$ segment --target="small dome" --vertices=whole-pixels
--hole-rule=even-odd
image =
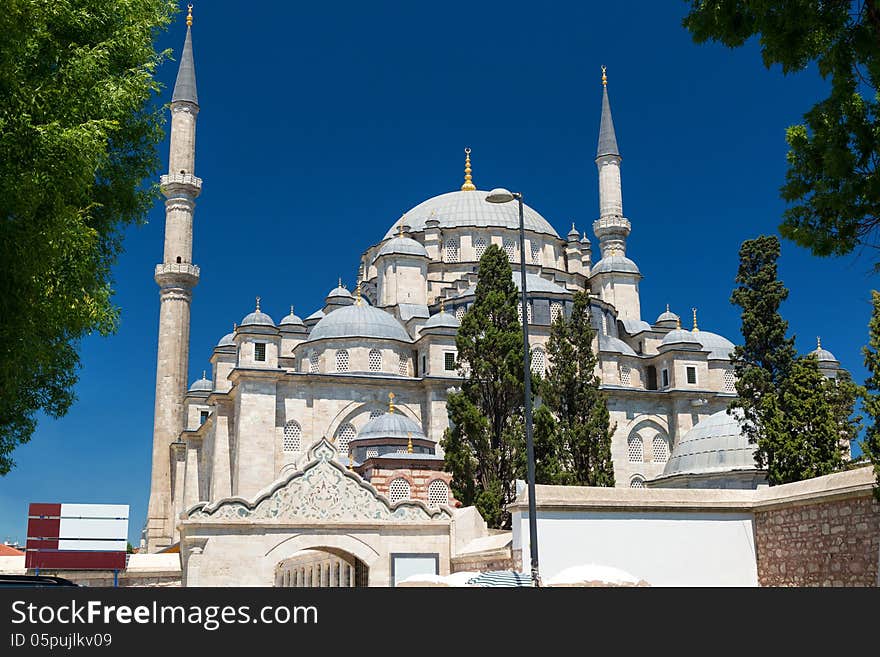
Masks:
[[[216,346],[219,347],[231,346],[235,346],[234,339],[234,332],[225,335],[220,339]]]
[[[199,379],[193,382],[189,388],[189,392],[209,392],[213,391],[213,383],[205,377],[205,373],[203,372],[202,378]]]
[[[291,310],[289,314],[284,317],[279,323],[279,326],[290,326],[303,327],[304,325],[303,320],[295,314],[291,305]]]
[[[327,300],[335,298],[340,298],[351,299],[353,298],[350,292],[344,287],[340,284],[340,285],[331,290],[328,294],[326,298]]]
[[[258,325],[263,326],[275,326],[273,319],[268,314],[261,312],[259,309],[245,316],[240,323],[239,328],[246,326],[254,326]]]
[[[575,227],[576,226],[573,222],[572,225],[571,229],[567,235],[568,239],[573,241],[577,241],[580,235],[580,234]]]
[[[313,328],[309,337],[309,341],[330,338],[360,337],[393,340],[410,343],[411,339],[404,327],[391,314],[369,305],[361,303],[340,308],[325,315]]]
[[[754,455],[756,446],[749,444],[748,439],[742,432],[737,416],[730,416],[725,409],[711,415],[700,422],[684,435],[674,447],[661,476],[708,474],[739,470],[757,470]]]
[[[611,272],[640,274],[638,267],[632,260],[623,256],[609,256],[598,261],[593,267],[590,274],[594,274]]]
[[[386,243],[380,250],[374,260],[374,261],[381,257],[394,254],[418,257],[430,258],[424,246],[417,241],[411,238],[402,236],[397,236]]]
[[[600,333],[598,339],[600,351],[616,353],[633,356],[637,355],[633,349],[629,345],[619,338]]]
[[[676,326],[680,320],[679,316],[669,310],[668,304],[666,311],[660,314],[655,321],[653,325],[662,325],[666,323],[670,323],[674,326]]]
[[[695,334],[705,350],[710,352],[708,356],[709,360],[730,360],[735,345],[731,341],[720,335],[710,332],[701,330]]]
[[[674,345],[689,345],[684,348],[702,350],[702,344],[698,338],[696,333],[692,331],[679,328],[669,332],[663,339],[657,351],[663,351],[665,347],[670,348]]]
[[[451,328],[458,329],[460,326],[460,322],[455,316],[443,311],[442,311],[431,316],[426,322],[423,328]]]
[[[356,440],[363,440],[393,438],[407,440],[409,438],[426,440],[427,438],[421,426],[410,418],[398,413],[387,412],[382,415],[367,422],[362,429],[358,432]]]
[[[323,309],[319,309],[313,313],[306,318],[306,321],[315,320],[319,320],[325,317],[325,313],[324,313]]]
[[[824,363],[827,364],[839,365],[839,362],[833,354],[833,353],[825,349],[821,346],[821,342],[817,340],[817,348],[809,354],[816,357],[820,364]]]

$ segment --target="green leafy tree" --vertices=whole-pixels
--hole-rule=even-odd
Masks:
[[[872,463],[877,481],[874,491],[876,497],[880,501],[880,292],[873,290],[872,295],[872,312],[869,324],[869,336],[868,345],[863,347],[864,363],[870,374],[865,383],[863,394],[863,408],[871,421],[866,429],[865,436],[861,444],[862,451]]]
[[[595,372],[598,360],[592,346],[595,333],[590,322],[589,295],[585,292],[577,292],[574,296],[573,308],[570,318],[561,315],[552,323],[550,338],[546,346],[550,366],[545,377],[538,385],[543,402],[535,421],[536,449],[536,482],[553,484],[599,486],[614,486],[613,464],[611,458],[611,438],[615,429],[610,423],[610,417],[604,393],[599,389],[600,381]]]
[[[475,505],[491,528],[509,527],[511,515],[504,508],[515,499],[515,480],[524,476],[520,466],[523,447],[523,356],[522,331],[517,312],[519,300],[507,255],[496,245],[490,245],[480,260],[474,304],[464,316],[456,338],[460,370],[464,377],[461,391],[448,395],[447,408],[451,427],[446,430],[442,443],[445,454],[445,468],[453,475],[452,489],[457,499],[465,505]]]
[[[780,252],[779,240],[773,236],[761,236],[743,243],[740,252],[740,264],[736,280],[739,285],[732,294],[731,302],[742,308],[742,332],[745,342],[734,349],[732,360],[737,377],[736,388],[738,395],[728,408],[737,414],[749,442],[757,445],[755,455],[757,466],[767,469],[770,486],[830,473],[841,468],[850,441],[855,438],[859,421],[853,414],[858,389],[845,371],[840,371],[837,379],[827,379],[821,371],[814,356],[798,358],[794,348],[794,339],[785,337],[788,326],[778,309],[789,293],[777,276],[777,262]]]
[[[690,0],[691,10],[682,22],[696,42],[716,41],[735,49],[757,36],[765,67],[778,64],[786,76],[815,64],[820,75],[830,82],[830,94],[804,113],[804,123],[788,127],[786,138],[789,148],[787,177],[780,196],[789,203],[780,228],[782,235],[822,256],[848,254],[858,245],[878,246],[877,226],[880,221],[880,174],[877,167],[880,150],[880,105],[877,93],[880,76],[880,4],[875,0],[861,2],[818,0],[779,1],[767,0]]]
[[[142,185],[158,168],[157,146],[162,138],[162,111],[151,102],[160,88],[152,75],[166,54],[154,51],[153,41],[158,30],[166,26],[177,9],[171,0],[10,0],[0,13],[0,242],[0,262],[4,264],[0,284],[0,475],[10,471],[14,447],[31,439],[38,411],[57,418],[65,414],[74,400],[79,340],[94,331],[105,335],[115,330],[119,312],[111,303],[111,267],[121,249],[123,227],[142,221],[155,198],[153,189]]]

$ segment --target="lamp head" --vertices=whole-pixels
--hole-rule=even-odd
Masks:
[[[513,200],[517,197],[513,193],[506,189],[502,188],[494,188],[487,196],[485,200],[491,203],[505,203]]]

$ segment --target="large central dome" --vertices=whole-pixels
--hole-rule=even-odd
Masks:
[[[498,204],[489,203],[485,199],[489,192],[478,190],[472,191],[454,191],[428,199],[406,212],[402,220],[411,232],[424,232],[426,220],[437,219],[440,228],[463,227],[500,227],[518,230],[519,222],[517,202]],[[528,205],[524,205],[524,229],[559,238],[557,233],[546,219]],[[397,221],[386,234],[384,238],[390,238],[398,233],[401,221]]]

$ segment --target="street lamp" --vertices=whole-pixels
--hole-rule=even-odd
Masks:
[[[528,330],[527,295],[523,206],[523,197],[521,193],[515,193],[503,188],[495,188],[486,197],[487,202],[501,204],[517,199],[519,214],[520,252],[522,323],[524,350],[524,363],[525,423],[527,455],[527,471],[529,502],[529,519],[531,570],[532,581],[535,586],[540,586],[538,559],[537,528],[535,490],[535,465],[532,429],[532,414],[530,352]]]

